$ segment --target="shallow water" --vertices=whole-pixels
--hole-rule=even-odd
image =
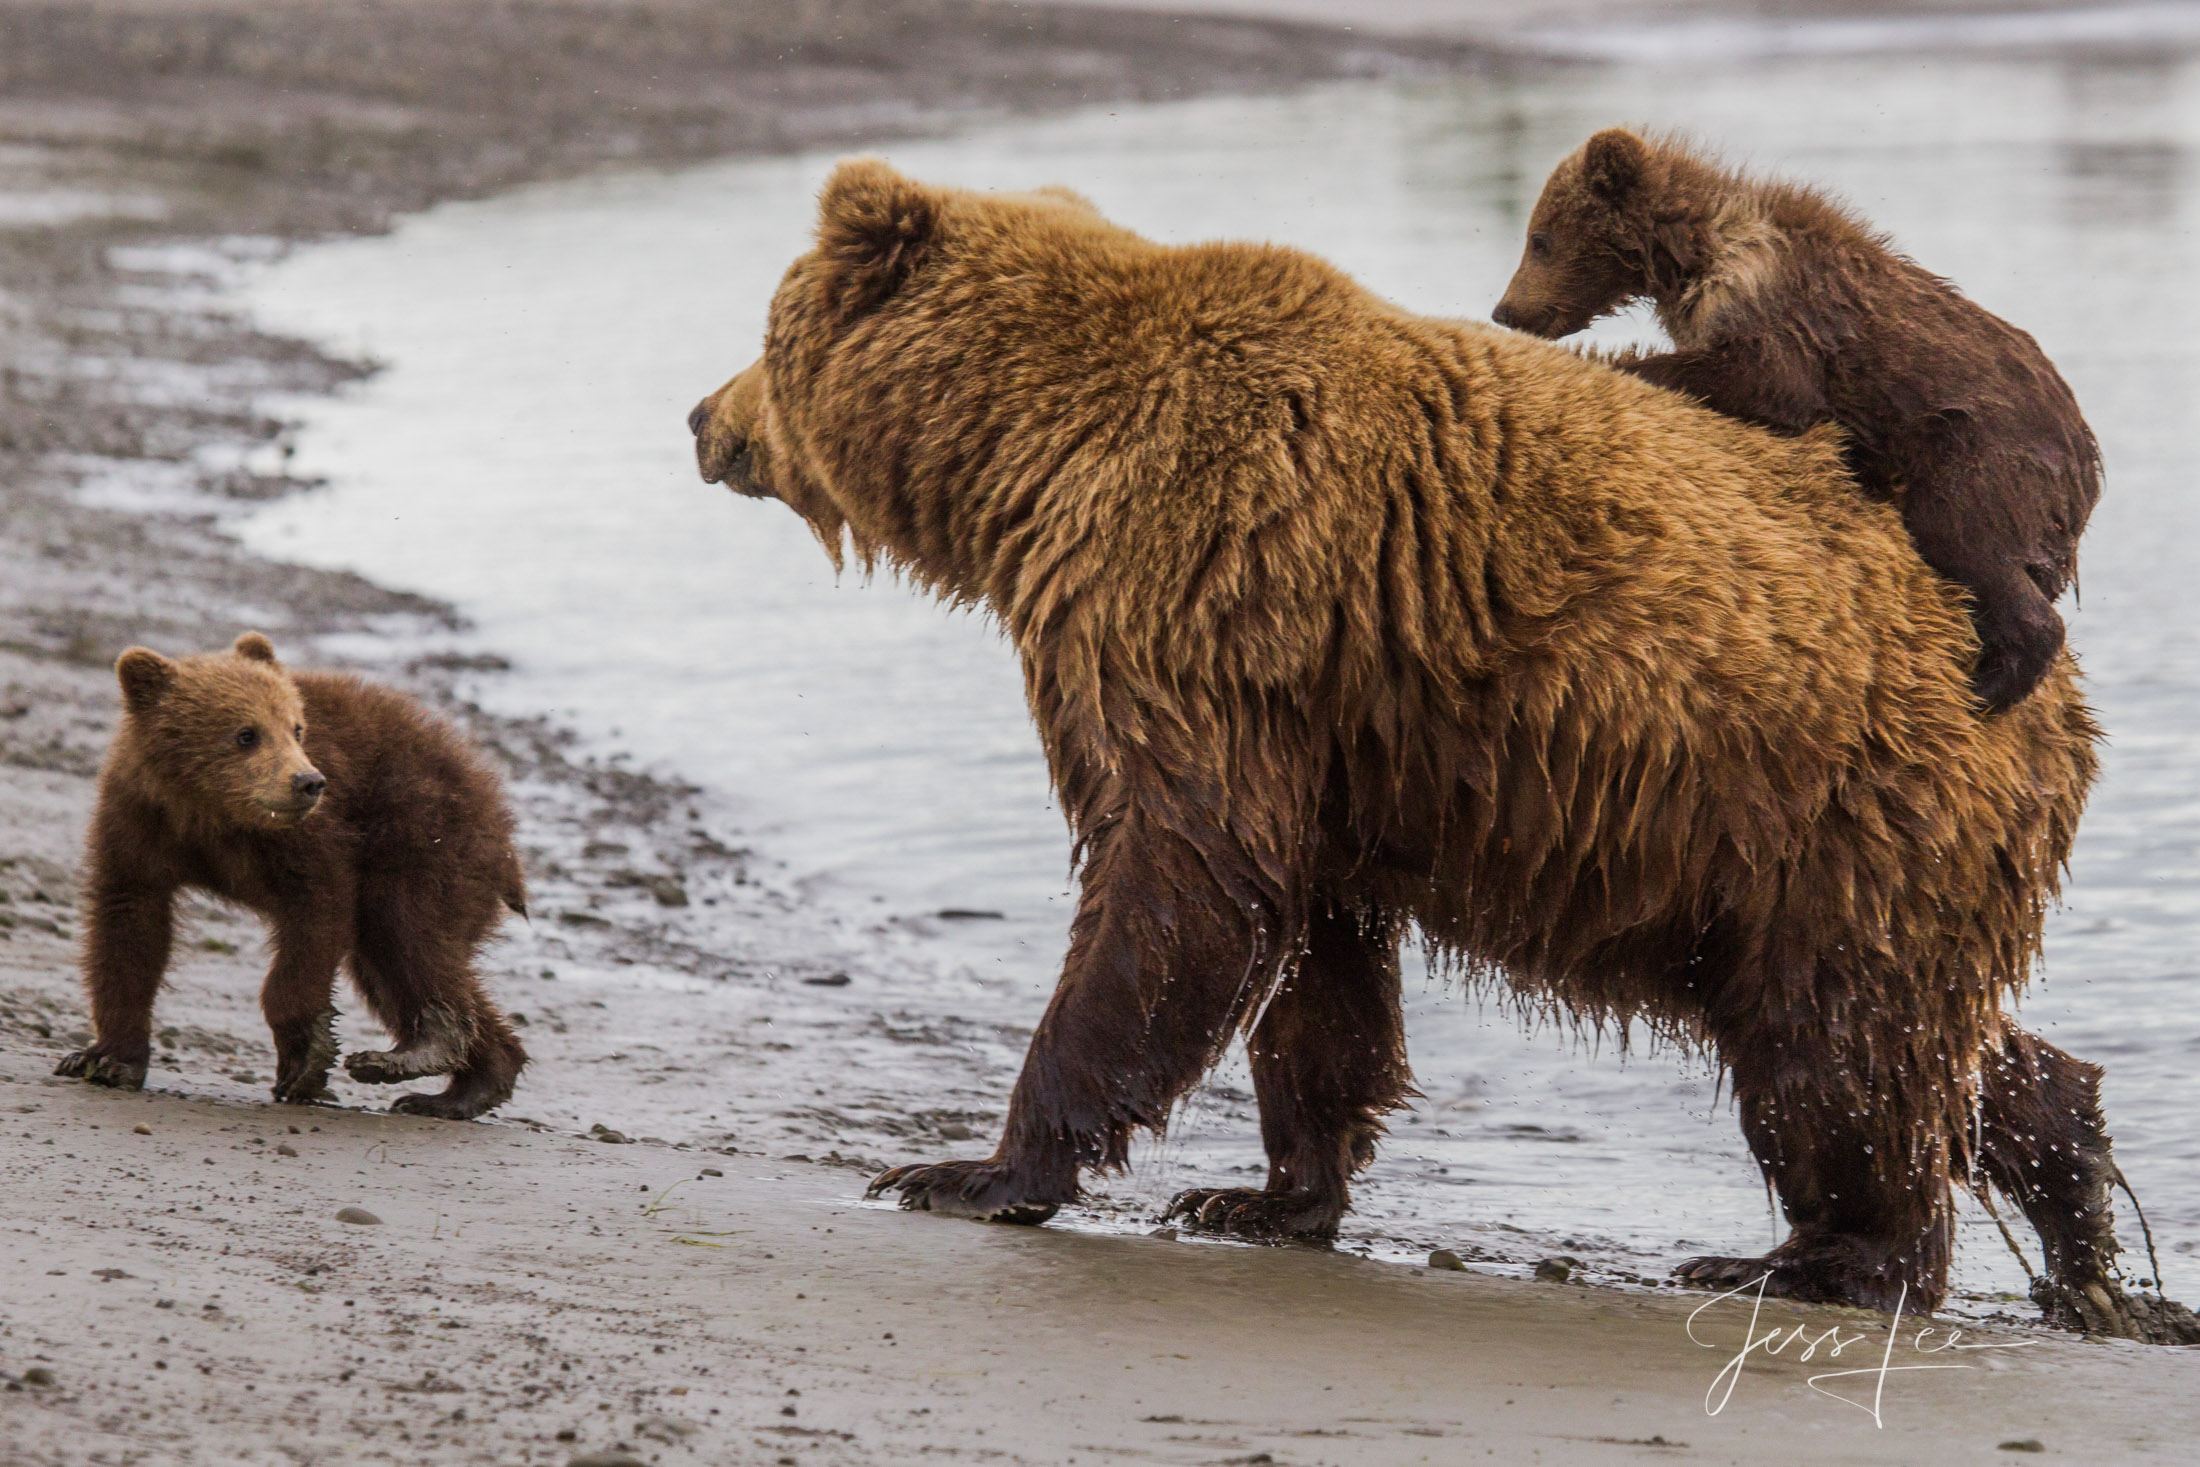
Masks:
[[[516,665],[479,691],[505,711],[550,710],[595,740],[732,796],[750,815],[748,833],[820,906],[847,919],[983,908],[1004,918],[924,927],[942,1015],[973,1025],[1028,1026],[1049,993],[1069,913],[1066,841],[1025,716],[1014,661],[989,628],[892,585],[840,581],[792,514],[697,483],[682,418],[695,399],[753,358],[776,278],[802,246],[828,156],[805,156],[582,181],[425,213],[388,235],[299,250],[247,291],[263,320],[387,360],[389,369],[341,399],[303,403],[297,468],[331,486],[258,513],[244,528],[256,547],[456,600],[474,620],[467,641]],[[882,150],[910,173],[980,187],[1073,186],[1117,219],[1162,239],[1271,238],[1327,255],[1399,303],[1437,315],[1484,316],[1510,274],[1526,210],[1547,167],[1590,130],[1620,119],[1692,128],[1739,157],[1834,184],[1924,261],[2036,334],[2075,384],[2108,453],[2110,488],[2087,542],[2074,634],[2112,742],[2028,1022],[2107,1066],[2118,1149],[2167,1253],[2200,1253],[2200,1150],[2185,1082],[2200,1047],[2189,933],[2200,908],[2200,637],[2184,603],[2200,522],[2182,451],[2200,374],[2191,269],[2200,68],[2170,56],[2089,63],[1888,56],[1586,68],[1533,78],[1351,84],[1284,98],[1211,101],[1006,123]],[[1773,1241],[1777,1229],[1730,1115],[1701,1065],[1519,1028],[1508,1013],[1424,980],[1410,1002],[1413,1057],[1427,1101],[1406,1117],[1359,1192],[1358,1236],[1416,1246],[1465,1242],[1514,1260],[1573,1250],[1619,1272]],[[1135,1210],[1194,1180],[1259,1166],[1242,1067],[1235,1061],[1113,1196]],[[1958,1283],[1977,1292],[2022,1282],[1976,1210],[1966,1218]],[[2200,1293],[2200,1258],[2164,1257],[2173,1292]]]

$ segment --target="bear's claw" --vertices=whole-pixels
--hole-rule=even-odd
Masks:
[[[69,1053],[57,1064],[53,1073],[58,1076],[80,1078],[94,1084],[128,1090],[141,1090],[149,1069],[145,1060],[130,1062],[102,1052],[95,1046]]]
[[[1323,1241],[1335,1238],[1340,1212],[1335,1205],[1308,1192],[1289,1191],[1277,1192],[1254,1189],[1190,1189],[1176,1195],[1163,1215],[1163,1221],[1180,1220],[1193,1229],[1249,1239]]]
[[[1761,1257],[1706,1256],[1689,1259],[1674,1270],[1673,1276],[1685,1283],[1716,1292],[1753,1289],[1763,1280],[1763,1295],[1811,1303],[1843,1304],[1889,1312],[1900,1308],[1909,1313],[1929,1314],[1938,1303],[1913,1277],[1906,1286],[1900,1264],[1864,1239],[1833,1235],[1804,1244],[1793,1241]]]
[[[890,1190],[899,1191],[901,1208],[1015,1225],[1043,1224],[1057,1212],[1060,1202],[1030,1200],[1027,1187],[996,1161],[964,1161],[897,1167],[880,1174],[868,1185],[865,1196],[870,1199]]]
[[[513,1093],[510,1082],[501,1082],[488,1075],[461,1073],[439,1094],[409,1094],[399,1097],[390,1107],[391,1113],[417,1115],[450,1120],[470,1120],[502,1104]]]
[[[2043,1278],[2034,1281],[2030,1295],[2041,1308],[2048,1325],[2088,1334],[2136,1340],[2147,1343],[2186,1346],[2200,1344],[2200,1318],[2184,1305],[2159,1295],[2128,1293],[2113,1279],[2087,1281],[2083,1286]]]

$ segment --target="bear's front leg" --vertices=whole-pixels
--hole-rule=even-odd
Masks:
[[[1002,1139],[992,1158],[895,1168],[873,1180],[867,1195],[897,1191],[905,1208],[1001,1222],[1039,1223],[1077,1196],[1079,1167],[1121,1169],[1134,1128],[1162,1129],[1172,1105],[1215,1063],[1237,1019],[1265,992],[1292,938],[1283,895],[1231,831],[1175,813],[1165,822],[1132,807],[1092,836],[1064,975],[1034,1036],[1011,1099]]]
[[[1257,1239],[1332,1239],[1349,1204],[1349,1180],[1373,1159],[1386,1115],[1412,1095],[1401,1008],[1397,928],[1380,916],[1333,903],[1311,917],[1305,951],[1257,1017],[1247,1042],[1270,1169],[1265,1189],[1191,1189],[1176,1196],[1166,1214],[1198,1229]]]
[[[273,919],[275,955],[262,989],[262,1007],[277,1053],[277,1072],[271,1095],[277,1102],[305,1104],[333,1100],[326,1078],[337,1056],[334,1028],[333,992],[338,968],[351,942],[349,925],[329,915],[348,908],[348,891],[317,892],[319,899],[277,909]]]
[[[63,1057],[54,1074],[125,1089],[141,1089],[149,1067],[152,1010],[172,947],[174,884],[140,865],[141,854],[121,838],[101,844],[96,837],[91,855],[82,965],[95,1033],[94,1044]]]

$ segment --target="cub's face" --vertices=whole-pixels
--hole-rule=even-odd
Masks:
[[[300,695],[264,637],[248,632],[226,653],[172,660],[141,647],[125,651],[116,666],[126,705],[125,734],[157,779],[161,794],[202,814],[247,827],[285,828],[297,825],[317,809],[327,782],[305,754],[305,711]]]
[[[1643,204],[1656,162],[1647,144],[1630,132],[1613,128],[1598,134],[1553,170],[1532,212],[1522,259],[1491,319],[1496,323],[1552,340],[1572,334],[1649,290]]]

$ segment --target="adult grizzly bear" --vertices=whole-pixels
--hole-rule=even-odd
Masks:
[[[404,695],[345,675],[286,670],[264,635],[244,633],[227,652],[172,660],[140,646],[123,652],[116,665],[125,711],[104,767],[87,845],[82,968],[96,1032],[92,1045],[64,1057],[55,1073],[136,1090],[147,1076],[152,1008],[170,956],[175,896],[192,887],[250,908],[269,921],[275,954],[261,998],[278,1054],[273,1098],[288,1102],[324,1101],[335,1048],[333,984],[347,961],[357,988],[398,1044],[345,1057],[352,1078],[374,1084],[450,1075],[443,1093],[400,1096],[393,1111],[468,1119],[506,1101],[527,1055],[473,970],[474,955],[507,909],[524,913],[525,889],[501,784],[452,730]]]
[[[1783,439],[1521,334],[1407,315],[1305,254],[1261,245],[1155,246],[1064,194],[986,195],[921,185],[871,160],[841,166],[824,190],[818,237],[775,294],[764,356],[691,414],[703,476],[795,508],[834,555],[889,562],[952,601],[985,604],[1011,636],[1080,859],[1082,894],[1061,982],[1033,1041],[993,1158],[896,1169],[876,1180],[913,1208],[1037,1222],[1077,1195],[1080,1167],[1122,1167],[1133,1128],[1157,1128],[1238,1030],[1246,1031],[1272,1169],[1266,1189],[1190,1192],[1177,1204],[1197,1225],[1254,1237],[1331,1234],[1391,1112],[1411,1094],[1399,1005],[1400,936],[1415,923],[1442,957],[1547,1006],[1708,1046],[1729,1070],[1747,1135],[1795,1230],[1769,1258],[1696,1260],[1690,1278],[1883,1307],[1940,1301],[1951,1247],[1951,1184],[1981,1166],[2041,1228],[2064,1310],[2118,1318],[2096,1072],[2006,1024],[2000,1004],[2024,982],[2093,771],[2096,730],[2066,661],[2006,719],[1978,720],[1959,670],[1970,635],[1958,594],[1920,562],[1893,511],[1858,494],[1829,431]]]

